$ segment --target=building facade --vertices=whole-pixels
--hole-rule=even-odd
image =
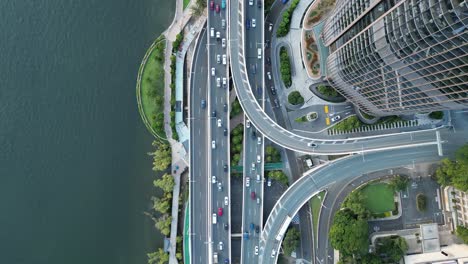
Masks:
[[[325,23],[322,38],[324,42],[330,49],[330,54],[327,60],[327,79],[340,93],[367,113],[378,116],[408,114],[440,110],[468,108],[468,0],[337,0],[335,9]]]

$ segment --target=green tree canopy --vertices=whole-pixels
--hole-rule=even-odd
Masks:
[[[408,249],[407,243],[405,239],[399,236],[391,236],[389,237],[384,237],[377,239],[376,244],[376,253],[380,256],[384,256],[384,259],[388,259],[393,263],[399,262],[401,258],[405,255]]]
[[[162,171],[167,169],[171,163],[172,162],[171,149],[170,145],[167,143],[154,140],[152,144],[156,148],[155,152],[149,153],[147,154],[153,156],[153,170],[158,171]]]
[[[304,99],[299,91],[292,91],[288,96],[288,102],[293,105],[298,105],[304,103]]]
[[[163,235],[168,236],[170,233],[172,217],[171,217],[168,215],[164,215],[158,219],[157,220],[155,223],[155,226]]]
[[[436,178],[437,182],[443,186],[452,185],[456,188],[462,191],[468,191],[468,144],[466,144],[459,149],[458,149],[456,153],[456,158],[454,162],[448,159],[443,159],[440,167],[436,171]]]
[[[292,252],[296,249],[299,244],[300,234],[296,227],[295,229],[294,227],[289,229],[288,230],[282,243],[283,248],[285,256],[290,256]]]
[[[158,248],[158,249],[156,252],[150,253],[147,254],[148,260],[148,264],[165,264],[169,262],[169,254],[165,252],[164,251],[162,248]]]
[[[158,198],[152,197],[153,203],[153,208],[154,210],[164,214],[164,213],[168,213],[171,206],[171,200]]]
[[[287,185],[288,185],[289,181],[288,178],[285,173],[281,170],[274,170],[276,171],[271,171],[268,173],[268,177],[282,183],[282,184]]]
[[[456,230],[456,235],[461,239],[462,239],[465,244],[468,244],[468,228],[466,228],[462,226],[458,226]]]
[[[370,213],[368,210],[365,205],[365,196],[361,191],[357,190],[356,190],[352,192],[351,192],[343,203],[343,207],[351,209],[351,210],[361,218],[364,219],[368,219],[369,215],[370,217]]]
[[[159,179],[157,179],[153,181],[153,185],[161,189],[165,192],[172,192],[175,185],[175,183],[174,179],[171,174],[166,173]]]
[[[368,251],[368,225],[367,220],[359,218],[352,210],[348,209],[344,209],[337,212],[334,217],[333,224],[330,229],[329,235],[331,243],[331,245],[341,253],[345,255],[364,254]]]
[[[406,189],[408,185],[409,181],[409,179],[407,176],[397,175],[390,180],[390,187],[392,187],[394,191],[402,191]]]

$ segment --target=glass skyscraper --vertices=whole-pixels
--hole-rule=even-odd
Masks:
[[[468,15],[467,0],[337,0],[335,9],[326,21],[322,35],[323,41],[330,49],[330,54],[327,60],[327,79],[341,94],[354,103],[361,109],[369,114],[380,116],[432,111],[436,110],[468,108]]]

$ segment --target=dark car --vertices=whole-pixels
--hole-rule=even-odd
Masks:
[[[252,232],[255,228],[255,227],[254,223],[250,223],[250,230],[252,230]]]
[[[229,259],[227,257],[224,261],[225,264],[229,264]]]
[[[256,196],[255,192],[253,190],[251,193],[251,199],[255,200]]]
[[[261,86],[257,86],[257,93],[260,97],[262,94],[262,87]]]
[[[270,65],[271,65],[271,61],[270,57],[267,57],[266,60],[267,64]]]
[[[224,131],[224,136],[227,136],[228,134],[228,132],[226,128],[224,128],[224,129],[223,133]]]
[[[213,111],[212,113],[212,117],[216,117],[216,111]]]
[[[280,106],[278,99],[275,98],[274,100],[274,104],[276,108],[279,108]]]
[[[250,22],[250,19],[246,19],[246,29],[250,29],[250,24],[251,26]]]
[[[229,226],[226,222],[224,225],[224,229],[227,230],[228,230]]]
[[[252,64],[251,67],[252,73],[255,74],[256,74],[256,67],[257,69],[256,64]]]
[[[201,100],[201,108],[204,109],[206,108],[206,100],[202,99],[204,100]]]
[[[262,4],[260,0],[258,0],[257,3],[258,8],[261,8],[262,6]]]
[[[255,233],[257,233],[258,234],[260,230],[258,224],[255,228]]]
[[[257,136],[255,131],[253,130],[251,133],[252,139],[256,139]]]
[[[276,90],[274,86],[271,86],[270,90],[271,90],[272,95],[276,95]]]
[[[224,164],[223,168],[225,173],[226,172],[228,171],[228,167],[227,164]]]
[[[225,113],[226,112],[227,112],[228,109],[227,104],[224,104],[223,108]]]

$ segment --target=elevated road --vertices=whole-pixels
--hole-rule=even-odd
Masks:
[[[232,0],[229,6],[229,34],[231,38],[229,42],[231,69],[237,95],[245,114],[262,134],[275,143],[289,149],[304,153],[329,154],[344,154],[356,152],[356,153],[380,150],[385,150],[416,146],[436,144],[436,135],[434,130],[371,137],[361,138],[352,138],[340,140],[333,140],[322,138],[310,138],[298,135],[280,126],[266,114],[255,98],[255,96],[249,82],[248,74],[249,70],[246,63],[246,49],[251,47],[246,47],[245,38],[245,25],[246,17],[245,12],[246,4],[244,1]],[[316,147],[309,147],[307,143],[313,143],[319,145]]]

